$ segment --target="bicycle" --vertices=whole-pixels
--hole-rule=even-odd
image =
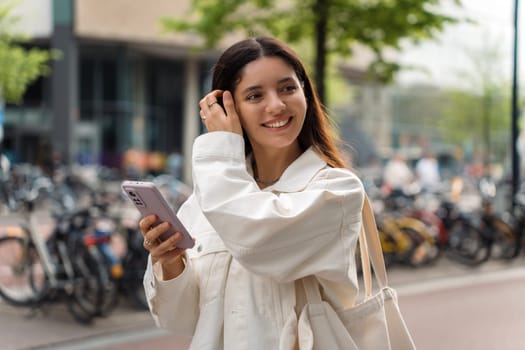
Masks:
[[[103,284],[105,279],[103,266],[97,250],[90,249],[83,240],[83,231],[85,223],[82,219],[83,212],[54,214],[56,222],[53,232],[48,240],[44,241],[37,228],[37,224],[31,212],[35,198],[29,198],[27,193],[24,200],[25,210],[23,215],[18,214],[15,224],[9,225],[3,229],[4,233],[0,239],[0,297],[12,305],[17,306],[36,308],[42,306],[46,303],[65,299],[68,309],[75,319],[82,323],[90,323],[99,311],[104,299],[104,293]],[[15,218],[15,214],[11,214],[11,219]]]
[[[483,197],[480,225],[489,243],[489,253],[492,258],[507,260],[511,260],[519,256],[523,245],[523,238],[525,234],[525,185],[522,185],[519,191],[515,195],[515,205],[512,210],[508,210],[500,214],[495,212],[493,205],[493,201],[496,196],[496,185],[490,178],[482,178],[480,181],[480,191]]]
[[[435,236],[424,222],[417,218],[405,215],[402,210],[407,204],[408,199],[403,196],[389,196],[381,198],[384,205],[384,210],[377,210],[376,214],[378,229],[384,256],[387,266],[393,263],[398,263],[416,267],[429,264],[437,260],[439,253]]]
[[[467,213],[461,210],[457,203],[463,184],[458,182],[462,179],[457,178],[452,180],[450,198],[445,195],[444,187],[440,191],[430,192],[415,192],[412,197],[404,196],[405,202],[401,207],[405,208],[405,215],[421,220],[434,237],[433,245],[438,250],[434,256],[435,259],[445,253],[448,258],[459,263],[470,266],[476,266],[488,260],[489,254],[489,242],[483,231],[479,226],[477,216],[471,213]],[[413,205],[409,205],[410,198]]]
[[[121,221],[121,232],[126,240],[126,252],[121,259],[123,270],[123,275],[117,281],[118,288],[121,294],[127,297],[133,306],[138,309],[147,310],[148,305],[143,284],[143,279],[146,269],[149,252],[143,248],[143,237],[138,228],[137,220],[130,219]]]
[[[120,186],[114,189],[117,191],[108,190],[113,186],[103,186],[98,189],[90,188],[90,206],[95,210],[92,215],[93,227],[85,238],[88,242],[99,250],[114,287],[110,304],[114,306],[118,303],[117,294],[126,297],[134,308],[143,310],[148,308],[143,283],[143,277],[146,269],[149,252],[143,248],[142,236],[138,227],[139,213],[133,208],[127,208],[128,202],[121,192]],[[115,251],[114,247],[119,246],[125,246],[125,251]],[[112,244],[116,238],[119,242]]]

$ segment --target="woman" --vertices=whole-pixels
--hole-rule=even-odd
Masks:
[[[166,229],[167,223],[151,228],[155,216],[144,217],[140,225],[150,257],[144,281],[151,312],[158,326],[169,329],[180,335],[192,336],[191,349],[292,349],[296,347],[298,310],[303,294],[296,287],[295,281],[313,274],[321,285],[323,298],[336,309],[353,306],[357,292],[357,283],[354,252],[360,226],[364,192],[361,182],[344,164],[329,128],[329,123],[302,63],[288,47],[275,39],[264,37],[239,41],[224,52],[214,67],[212,91],[200,101],[200,115],[208,131],[195,140],[192,159],[194,188],[193,193],[177,214],[196,239],[196,247],[186,251],[175,248],[180,233],[161,243],[156,240]]]

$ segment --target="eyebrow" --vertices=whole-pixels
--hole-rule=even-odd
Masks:
[[[256,85],[248,87],[241,92],[243,94],[252,91],[257,90],[262,88],[262,86],[260,85]],[[295,81],[293,77],[286,77],[281,79],[276,83],[279,84],[280,84],[291,81]]]

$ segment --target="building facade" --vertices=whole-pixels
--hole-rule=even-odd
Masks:
[[[222,47],[207,51],[202,49],[202,39],[188,34],[164,32],[159,20],[164,17],[186,18],[190,12],[191,0],[21,0],[15,14],[21,18],[20,30],[32,38],[31,45],[43,48],[60,50],[62,58],[53,62],[51,74],[38,80],[30,86],[21,105],[7,105],[3,147],[14,155],[17,162],[38,163],[41,158],[50,158],[50,150],[66,164],[83,163],[95,163],[110,167],[122,167],[127,150],[168,155],[175,151],[181,153],[185,162],[183,180],[190,182],[191,145],[195,137],[203,131],[199,116],[199,100],[210,87],[210,70]],[[342,64],[342,74],[359,89],[358,98],[343,109],[355,111],[343,118],[352,119],[348,127],[342,119],[342,136],[350,141],[365,161],[370,157],[361,155],[384,151],[391,146],[391,131],[390,108],[384,86],[363,82],[364,71],[371,59],[364,49],[357,48],[353,59]],[[376,140],[376,144],[356,145],[353,138],[362,131]]]
[[[189,161],[192,141],[202,130],[198,112],[198,100],[209,87],[211,66],[217,55],[217,51],[203,51],[200,39],[189,35],[164,32],[160,24],[160,17],[187,17],[190,0],[88,0],[24,0],[16,9],[15,15],[21,18],[20,30],[32,38],[31,45],[42,48],[60,50],[61,58],[52,62],[52,74],[40,79],[30,86],[21,105],[6,105],[6,111],[4,148],[14,155],[16,161],[37,163],[43,152],[49,149],[66,164],[92,162],[111,167],[120,167],[125,152],[130,149],[167,154],[178,151]],[[191,179],[188,172],[183,178]]]

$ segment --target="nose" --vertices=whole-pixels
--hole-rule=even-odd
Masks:
[[[276,114],[282,112],[286,107],[286,105],[281,97],[277,92],[273,92],[269,94],[268,95],[267,99],[266,112],[273,114]]]

